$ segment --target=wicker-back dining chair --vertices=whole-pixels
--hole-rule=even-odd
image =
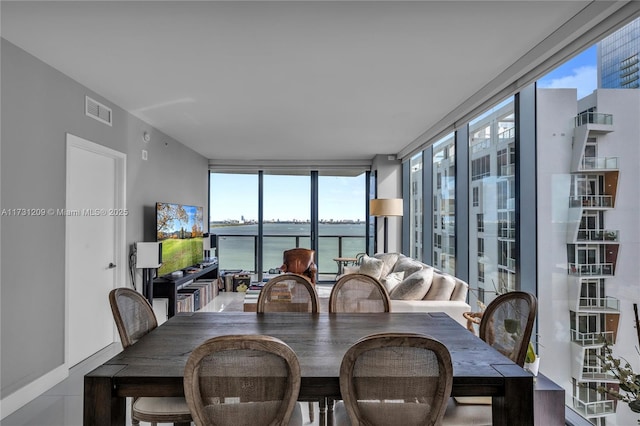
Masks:
[[[319,313],[319,299],[315,288],[307,277],[299,274],[289,273],[285,273],[271,279],[265,284],[260,292],[257,303],[257,313],[280,312],[300,312]],[[309,401],[308,407],[309,411],[310,422],[313,422],[315,417],[314,410],[314,401]],[[324,410],[325,400],[319,400],[320,407]]]
[[[184,375],[184,389],[187,402],[192,411],[194,421],[197,426],[226,426],[285,425],[302,424],[302,417],[296,401],[300,390],[301,376],[299,363],[295,352],[281,340],[270,336],[260,335],[227,335],[212,338],[197,347],[188,358]]]
[[[479,337],[494,348],[520,366],[524,366],[527,350],[530,340],[537,311],[537,299],[532,293],[519,291],[512,291],[498,296],[488,304],[484,312],[479,315]],[[460,426],[467,425],[492,425],[492,397],[455,397],[449,401],[443,424]]]
[[[158,326],[153,309],[147,300],[138,292],[129,288],[115,288],[109,294],[109,301],[114,319],[124,349],[134,344],[141,338]],[[183,397],[138,397],[133,399],[131,412],[132,424],[137,425],[141,421],[148,422],[154,425],[158,423],[173,423],[180,426],[189,425],[192,419],[190,411]]]
[[[377,312],[390,312],[390,298],[388,293],[384,286],[375,278],[364,274],[357,273],[343,275],[334,285],[331,291],[329,302],[329,313],[349,312],[354,313]]]
[[[452,389],[453,369],[449,351],[442,343],[425,335],[410,333],[382,333],[365,337],[348,349],[341,364],[340,373],[340,388],[344,403],[337,403],[336,412],[336,425],[433,425],[440,424]]]
[[[257,303],[257,313],[274,312],[304,312],[317,313],[319,310],[319,301],[317,293],[314,287],[308,279],[302,275],[290,273],[286,273],[277,276],[271,279],[265,284],[260,292]]]
[[[482,316],[479,328],[479,337],[500,352],[522,367],[524,363],[527,350],[530,340],[537,311],[537,299],[533,294],[521,291],[513,291],[500,295],[490,302]]]

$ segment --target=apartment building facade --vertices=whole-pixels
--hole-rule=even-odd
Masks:
[[[538,249],[540,310],[538,316],[539,332],[545,343],[539,350],[543,362],[542,371],[565,388],[568,406],[595,425],[635,425],[638,416],[625,405],[597,391],[598,387],[618,388],[618,381],[604,370],[599,358],[603,353],[604,339],[612,346],[615,356],[626,358],[637,372],[639,363],[634,304],[639,302],[638,265],[640,222],[637,212],[639,207],[640,125],[637,118],[640,113],[640,93],[633,90],[600,89],[577,101],[575,89],[538,89],[536,119],[538,163]]]

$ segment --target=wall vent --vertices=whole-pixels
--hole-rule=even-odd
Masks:
[[[85,114],[90,117],[95,119],[112,127],[112,109],[102,104],[87,96],[85,98]]]

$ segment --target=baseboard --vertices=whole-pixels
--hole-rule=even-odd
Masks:
[[[68,377],[69,373],[68,367],[64,364],[60,366],[0,400],[0,419],[3,419],[13,413]]]

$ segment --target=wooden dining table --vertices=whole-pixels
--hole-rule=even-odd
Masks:
[[[222,335],[243,334],[260,334],[274,336],[286,342],[298,355],[302,377],[299,399],[303,401],[327,398],[340,399],[339,370],[343,356],[350,346],[364,336],[384,332],[409,332],[426,334],[442,342],[450,350],[453,366],[453,396],[492,396],[493,425],[533,425],[533,376],[468,331],[445,313],[375,313],[339,314],[275,313],[261,314],[241,312],[219,313],[202,312],[176,315],[131,346],[84,376],[84,425],[125,425],[126,397],[145,396],[183,396],[183,374],[187,359],[194,349],[209,338]]]

